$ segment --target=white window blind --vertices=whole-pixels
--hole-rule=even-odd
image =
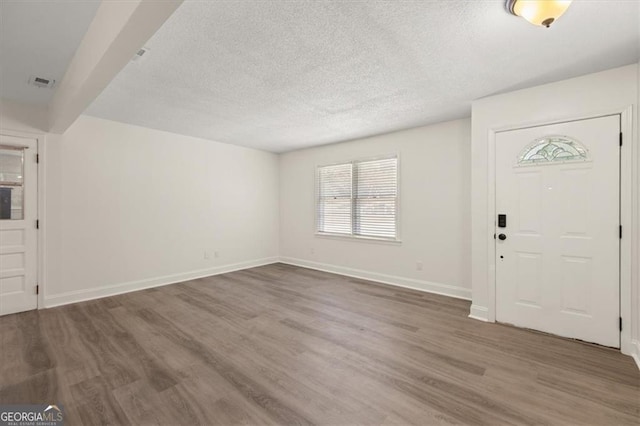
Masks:
[[[346,235],[390,239],[397,239],[398,160],[396,156],[379,159],[355,161],[348,163],[318,167],[317,180],[317,233]]]
[[[318,179],[319,190],[318,215],[318,231],[322,232],[338,234],[350,234],[352,227],[352,163],[333,165],[319,168]]]

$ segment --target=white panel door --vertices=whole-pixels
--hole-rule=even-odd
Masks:
[[[0,315],[24,311],[37,308],[36,282],[37,278],[37,236],[36,232],[37,206],[37,165],[36,161],[37,143],[36,139],[31,139],[0,135]]]
[[[496,137],[496,214],[506,214],[506,227],[501,227],[496,216],[496,317],[498,321],[613,347],[619,347],[619,224],[619,175],[620,159],[619,136],[619,115],[591,119],[498,133]]]

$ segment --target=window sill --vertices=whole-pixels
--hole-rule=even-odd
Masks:
[[[341,234],[319,233],[316,232],[315,235],[317,237],[331,239],[342,240],[354,242],[357,241],[362,242],[387,244],[398,245],[402,244],[402,240],[398,239],[390,239],[373,237],[361,236],[347,235]]]

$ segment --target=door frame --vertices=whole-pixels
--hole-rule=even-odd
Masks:
[[[623,134],[623,143],[620,154],[620,218],[623,229],[623,237],[620,241],[620,315],[623,325],[620,335],[620,349],[623,354],[633,354],[632,336],[632,267],[632,253],[638,228],[639,213],[634,206],[633,188],[635,188],[634,177],[638,173],[639,159],[634,154],[637,150],[635,136],[633,132],[633,105],[624,108],[577,116],[563,117],[553,120],[540,120],[503,126],[490,129],[488,133],[488,159],[487,228],[489,232],[487,236],[488,267],[488,291],[487,322],[496,322],[496,241],[492,235],[495,229],[496,211],[496,135],[503,132],[575,121],[580,121],[607,116],[618,115],[620,119],[620,130]]]
[[[46,185],[45,174],[45,153],[46,149],[45,138],[45,134],[41,133],[34,133],[22,131],[17,131],[1,128],[0,133],[2,135],[28,139],[36,139],[37,150],[35,154],[39,155],[36,167],[37,173],[37,217],[39,221],[39,226],[37,232],[36,266],[37,270],[36,278],[39,289],[37,300],[37,309],[44,309],[46,282],[45,275],[46,259],[45,243],[46,241],[46,223],[43,219],[45,217],[46,206],[45,189]]]

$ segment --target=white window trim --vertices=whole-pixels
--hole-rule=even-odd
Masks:
[[[391,153],[389,154],[379,155],[368,157],[358,157],[347,160],[329,163],[317,164],[315,168],[314,189],[314,235],[317,237],[340,240],[355,241],[375,243],[383,243],[398,244],[402,243],[401,234],[401,222],[400,218],[401,214],[401,161],[399,153]],[[318,215],[318,207],[319,199],[318,188],[319,170],[323,167],[339,165],[351,163],[390,159],[395,158],[397,162],[397,170],[396,183],[397,187],[395,224],[396,228],[396,234],[395,238],[388,238],[362,235],[322,232],[318,231],[319,220]],[[353,221],[353,213],[351,218]]]

